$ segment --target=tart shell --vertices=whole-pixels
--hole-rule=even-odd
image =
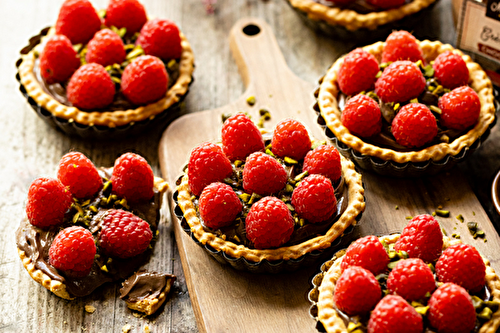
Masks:
[[[113,139],[138,134],[153,125],[180,114],[180,104],[185,97],[193,80],[194,64],[194,57],[192,49],[186,37],[180,32],[182,49],[183,49],[179,64],[179,76],[176,81],[168,90],[164,97],[153,103],[133,109],[111,111],[107,110],[95,111],[84,111],[72,106],[68,106],[59,102],[46,91],[36,75],[36,54],[40,54],[45,39],[55,33],[54,28],[49,27],[44,29],[37,35],[31,38],[28,45],[21,50],[21,56],[16,63],[18,71],[16,78],[20,84],[20,91],[27,98],[28,102],[37,114],[51,125],[57,127],[67,134],[79,136],[90,139]]]
[[[313,28],[333,37],[339,37],[343,39],[368,40],[372,40],[384,38],[394,29],[411,28],[416,24],[420,23],[426,13],[433,7],[437,0],[415,0],[400,7],[362,14],[350,9],[345,9],[337,7],[331,7],[312,0],[286,0],[289,4],[305,21],[309,25]]]
[[[323,121],[328,131],[330,131],[332,140],[342,153],[353,160],[362,168],[374,171],[380,174],[401,177],[415,177],[434,174],[450,168],[474,151],[489,134],[491,127],[496,123],[495,112],[495,102],[492,84],[486,74],[478,64],[472,61],[470,57],[455,49],[450,44],[443,44],[437,40],[433,42],[427,40],[419,42],[427,62],[434,60],[439,54],[449,50],[462,56],[469,70],[469,84],[478,94],[481,104],[479,119],[475,126],[468,131],[449,143],[440,143],[417,151],[401,152],[386,148],[382,148],[365,142],[360,138],[351,134],[341,123],[341,113],[337,101],[340,91],[337,84],[337,73],[343,62],[344,57],[339,58],[326,73],[321,82],[317,95],[317,103],[314,107],[323,119],[319,119],[320,125]],[[380,63],[385,42],[378,42],[362,48],[374,55]]]
[[[50,277],[41,270],[36,267],[34,262],[31,259],[24,251],[18,248],[18,254],[21,260],[24,267],[32,278],[38,283],[56,295],[64,299],[73,300],[77,297],[72,297],[68,292],[64,283],[60,281],[51,279]],[[169,187],[168,183],[161,178],[155,176],[154,181],[154,187],[161,193],[165,193]]]
[[[218,237],[214,234],[204,230],[195,208],[189,188],[187,174],[183,175],[179,180],[174,199],[177,205],[175,212],[179,219],[182,227],[191,237],[194,241],[200,245],[220,263],[228,263],[236,269],[245,270],[258,273],[278,273],[282,271],[292,271],[315,262],[324,255],[325,251],[335,248],[341,244],[344,235],[351,235],[365,208],[364,193],[360,174],[355,171],[354,163],[342,157],[342,171],[348,193],[348,206],[343,213],[324,235],[317,236],[299,244],[272,249],[251,249],[242,245],[238,245]]]
[[[312,304],[310,311],[311,316],[315,318],[318,322],[318,330],[329,333],[347,333],[347,329],[343,320],[335,308],[333,302],[334,289],[337,281],[340,278],[341,272],[340,264],[347,249],[343,249],[335,254],[332,259],[324,263],[321,268],[321,273],[317,274],[312,280],[313,288],[308,295],[309,300]],[[482,258],[486,266],[486,283],[491,294],[492,300],[500,302],[500,279],[491,266],[489,260]],[[478,332],[481,333],[495,333],[500,326],[500,309],[493,314],[492,319],[482,325]],[[384,240],[388,244],[393,244],[399,239],[400,233],[391,235],[379,237],[380,241]],[[445,236],[443,240],[443,250],[454,244],[461,243],[458,239],[451,239]],[[321,326],[324,330],[320,330]]]

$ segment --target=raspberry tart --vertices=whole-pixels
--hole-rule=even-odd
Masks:
[[[496,120],[493,89],[491,82],[479,65],[451,46],[437,41],[419,41],[406,31],[395,31],[384,41],[354,50],[337,60],[322,79],[316,94],[317,102],[313,109],[320,115],[318,122],[322,125],[341,153],[350,158],[361,167],[381,174],[401,177],[431,175],[450,168],[470,154],[485,140]]]
[[[494,333],[500,326],[500,279],[491,266],[488,260],[482,257],[474,247],[443,235],[438,222],[432,216],[423,214],[413,218],[401,233],[379,237],[373,236],[365,236],[352,243],[349,247],[336,253],[333,258],[322,265],[321,272],[312,279],[314,287],[309,294],[309,299],[313,305],[310,310],[312,316],[318,320],[318,330],[325,332],[373,332],[452,332],[469,333],[473,332]]]
[[[19,255],[25,268],[33,279],[58,296],[67,299],[86,296],[105,283],[127,278],[148,261],[153,246],[158,235],[158,226],[163,193],[167,190],[168,184],[160,178],[154,177],[152,170],[145,159],[137,154],[129,153],[124,154],[117,159],[113,168],[96,168],[90,160],[79,152],[70,152],[61,158],[56,178],[44,177],[36,179],[29,188],[25,217],[16,232],[16,241]],[[172,282],[162,284],[158,282],[159,278],[164,280],[171,277],[164,275],[158,277],[152,273],[143,272],[133,281],[128,283],[126,294],[133,294],[131,306],[137,305],[137,309],[157,309],[158,296],[162,294],[163,302]],[[148,290],[159,285],[159,292],[140,296],[138,290]]]
[[[41,34],[29,40],[30,44],[21,51],[21,57],[16,64],[18,68],[17,78],[20,83],[20,89],[39,116],[69,134],[75,134],[83,137],[112,138],[139,133],[147,127],[175,114],[181,102],[188,92],[194,68],[194,58],[190,44],[174,22],[159,18],[148,20],[144,6],[137,0],[110,0],[107,9],[97,12],[88,0],[66,0],[62,5],[55,26],[42,30]]]
[[[176,213],[185,231],[221,263],[228,263],[236,269],[275,273],[285,270],[294,270],[314,261],[328,249],[340,242],[341,236],[350,232],[364,210],[364,192],[360,175],[356,172],[352,163],[341,156],[333,146],[311,140],[305,126],[297,120],[285,119],[278,123],[273,133],[262,134],[245,114],[236,114],[223,123],[221,144],[203,143],[192,150],[186,170],[178,181],[174,199],[177,204]]]
[[[318,30],[335,37],[339,37],[345,39],[349,38],[359,40],[374,40],[383,36],[387,36],[392,30],[404,28],[409,29],[419,23],[425,18],[424,14],[430,10],[436,2],[436,0],[368,0],[364,1],[354,0],[286,0],[296,12],[304,18],[307,24]]]

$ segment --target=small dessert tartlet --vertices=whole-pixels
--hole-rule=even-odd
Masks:
[[[313,109],[319,114],[318,123],[325,128],[327,136],[333,141],[339,151],[362,168],[386,175],[398,177],[415,177],[434,174],[449,169],[469,155],[485,140],[495,122],[495,103],[492,83],[480,66],[459,50],[438,41],[419,41],[405,31],[395,31],[383,42],[379,42],[352,51],[335,62],[320,81],[320,85],[315,94],[318,100]],[[375,101],[382,115],[382,126],[376,131],[367,133],[362,129],[355,130],[346,123],[345,107],[349,101],[366,97],[358,95],[368,96]],[[400,132],[402,122],[396,123],[399,115],[407,112],[399,112],[415,107],[426,114],[413,120],[404,134],[395,134],[395,130]],[[460,94],[464,89],[468,95],[455,100],[469,100],[473,107],[449,106],[450,96]],[[425,125],[434,129],[413,130],[409,128],[422,119],[432,122]],[[413,138],[405,141],[404,137],[418,136],[420,132],[431,132],[429,138]],[[401,39],[413,46],[406,48],[400,44]],[[350,82],[346,74],[352,71]],[[405,121],[412,116],[406,116]]]
[[[337,245],[351,233],[365,208],[364,193],[360,174],[356,172],[353,163],[342,157],[333,146],[320,142],[312,143],[303,124],[293,119],[285,119],[279,123],[273,133],[262,134],[249,118],[242,114],[237,114],[225,121],[222,131],[222,144],[205,143],[193,149],[186,169],[178,181],[174,199],[177,203],[176,212],[182,226],[195,242],[203,247],[221,263],[228,263],[236,269],[258,272],[276,273],[284,270],[291,271],[315,262],[327,250]],[[221,216],[227,213],[228,217],[223,221],[215,221],[211,216]],[[208,202],[213,211],[207,212]],[[321,195],[310,194],[315,191],[320,191]],[[219,198],[214,194],[224,192]],[[215,177],[213,170],[217,170]]]
[[[381,322],[395,329],[409,318],[398,322],[397,312],[392,313],[392,319],[384,320],[376,309],[388,295],[396,295],[406,306],[419,323],[416,328],[408,326],[404,327],[410,332],[419,331],[423,332],[450,331],[450,322],[456,321],[455,325],[462,325],[462,332],[495,333],[500,326],[500,279],[491,266],[489,260],[481,256],[474,247],[462,243],[457,239],[451,239],[442,235],[439,225],[430,215],[419,215],[409,222],[429,224],[433,220],[434,227],[423,226],[417,231],[414,225],[404,229],[402,233],[382,236],[367,236],[359,239],[347,248],[339,251],[321,266],[321,271],[312,280],[313,289],[307,294],[311,304],[310,313],[318,322],[317,328],[320,332],[337,333],[378,331],[394,332],[394,330],[385,331]],[[358,312],[352,309],[352,304],[344,303],[350,292],[337,284],[346,282],[339,280],[348,269],[365,271],[379,286],[379,298],[368,308]],[[450,304],[458,300],[454,298],[450,303],[441,299],[439,305],[436,299],[440,289],[450,285],[462,290],[468,310],[458,315],[469,318],[461,322],[461,318],[453,318],[449,313],[457,313]],[[368,257],[379,246],[385,254],[385,269],[373,272],[377,264],[370,260],[363,260],[363,256]],[[430,240],[418,233],[428,232],[433,229],[436,236],[442,236],[438,238],[431,235]],[[414,238],[419,245],[412,248]],[[429,242],[434,249],[425,248]],[[336,291],[345,294],[336,297]],[[441,312],[442,318],[435,315]],[[466,277],[460,277],[462,271]],[[338,307],[345,307],[343,312]],[[474,268],[464,268],[470,265]]]
[[[431,7],[437,0],[390,1],[376,0],[367,1],[331,0],[286,0],[306,21],[310,25],[319,30],[333,36],[344,38],[355,36],[365,40],[374,38],[374,34],[381,36],[382,31],[386,35],[395,28],[410,27],[422,17],[418,14]]]
[[[161,19],[148,19],[144,7],[139,2],[111,1],[106,10],[96,11],[87,0],[67,0],[62,5],[57,22],[53,27],[43,29],[40,34],[31,38],[29,45],[21,50],[21,57],[17,62],[18,72],[16,76],[20,84],[20,90],[38,115],[50,124],[68,134],[89,138],[107,139],[120,138],[141,133],[147,128],[177,114],[181,103],[185,97],[193,80],[194,62],[193,52],[187,38],[172,21]],[[133,73],[131,64],[136,63],[139,71],[144,71],[145,65],[139,66],[137,62],[145,57],[153,57],[164,69],[159,69],[134,87],[132,82],[140,79]],[[99,86],[84,86],[84,82],[89,82],[88,73],[79,73],[91,63],[99,65],[100,71],[109,75]],[[63,50],[64,36],[72,46],[81,65],[69,65],[74,59],[69,50]],[[98,19],[97,27],[78,21],[81,17]],[[60,63],[69,64],[63,68]],[[59,74],[69,72],[68,76]],[[129,17],[128,22],[122,17]]]
[[[127,153],[118,158],[112,168],[95,168],[91,161],[79,152],[72,152],[65,155],[60,161],[57,178],[42,177],[35,180],[30,186],[26,208],[26,215],[16,232],[16,242],[20,259],[31,277],[37,282],[61,298],[70,300],[88,295],[103,284],[127,278],[148,261],[154,244],[158,236],[158,226],[163,195],[168,188],[168,184],[160,178],[154,177],[151,169],[146,160],[137,154]],[[128,284],[128,294],[132,289],[133,296],[130,302],[138,311],[157,309],[158,295],[163,295],[162,303],[168,293],[166,285],[159,285],[157,275],[164,278],[169,276],[149,273],[143,271],[137,273],[138,278]],[[159,294],[148,292],[155,288],[159,290]],[[78,253],[76,258],[70,253]],[[67,243],[72,239],[74,243]],[[78,246],[75,252],[74,246]]]

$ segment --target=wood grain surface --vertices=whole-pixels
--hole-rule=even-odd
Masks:
[[[54,176],[57,164],[62,155],[71,150],[84,152],[97,166],[111,166],[115,158],[125,151],[135,151],[145,156],[159,176],[158,144],[167,122],[142,135],[117,142],[92,142],[66,136],[50,127],[35,115],[18,90],[15,63],[29,38],[45,27],[54,24],[62,0],[22,0],[18,1],[0,1],[0,74],[0,221],[0,332],[121,332],[123,326],[129,324],[132,332],[144,332],[146,325],[154,332],[178,332],[195,333],[209,326],[217,331],[245,332],[248,328],[239,326],[236,319],[225,322],[218,318],[207,324],[197,326],[168,211],[161,226],[162,236],[156,246],[151,268],[174,274],[178,277],[170,298],[157,315],[146,318],[136,318],[117,297],[118,285],[104,286],[90,296],[73,301],[62,300],[34,282],[22,266],[16,252],[14,233],[23,214],[28,187],[35,178],[42,176]],[[229,30],[242,17],[255,17],[265,21],[271,28],[286,63],[293,73],[310,85],[314,85],[338,56],[358,45],[357,41],[336,41],[309,29],[284,0],[218,0],[214,14],[207,14],[200,0],[142,0],[150,16],[173,19],[189,39],[195,53],[195,81],[183,106],[183,114],[218,108],[231,103],[244,95],[245,86],[232,55],[228,40]],[[487,233],[488,245],[497,244],[495,235],[469,187],[468,182],[494,222],[499,226],[500,221],[491,204],[489,189],[493,177],[500,165],[500,132],[496,126],[486,142],[475,154],[452,173],[419,182],[387,179],[368,174],[364,175],[367,191],[367,211],[363,217],[362,230],[367,233],[376,231],[375,226],[382,220],[387,220],[386,230],[400,229],[402,222],[400,216],[415,214],[425,209],[431,211],[452,185],[452,197],[440,204],[456,213],[478,221]],[[226,291],[244,304],[250,305],[245,297],[251,283],[258,283],[273,291],[264,298],[270,302],[287,303],[289,323],[278,332],[294,331],[298,321],[304,321],[305,294],[290,294],[286,292],[305,285],[314,271],[301,271],[291,279],[284,278],[279,290],[272,290],[273,284],[253,276],[227,286]],[[441,0],[421,25],[415,28],[414,33],[420,39],[428,38],[453,43],[455,36],[452,19],[450,0]],[[90,0],[96,8],[105,8],[107,0]],[[178,137],[180,143],[191,143],[188,132]],[[93,305],[97,310],[92,314],[84,312],[84,305]],[[397,204],[400,210],[387,209],[384,215],[378,207],[394,208]],[[309,331],[313,331],[314,321],[308,317]],[[210,258],[203,258],[197,264],[203,266]],[[217,309],[221,302],[215,301],[210,306]],[[189,153],[177,147],[184,157]],[[453,227],[454,219],[445,220]],[[219,266],[222,273],[230,268]],[[244,315],[235,313],[233,319]],[[300,313],[300,319],[292,318]]]
[[[307,125],[313,137],[324,139],[316,123],[316,116],[312,110],[314,85],[304,82],[289,70],[268,25],[263,21],[251,18],[238,20],[230,31],[229,44],[247,89],[239,99],[232,103],[216,109],[183,116],[172,123],[166,130],[160,142],[160,163],[163,175],[172,183],[178,178],[192,148],[204,141],[216,141],[220,139],[221,115],[243,111],[258,119],[258,110],[263,107],[271,111],[272,121],[265,125],[270,131],[277,122],[287,117],[299,119]],[[297,272],[275,275],[255,275],[240,272],[220,264],[200,248],[187,236],[178,223],[174,223],[175,233],[200,332],[286,332],[290,331],[311,332],[316,331],[308,312],[310,304],[304,296],[308,290],[308,279],[318,271],[318,266],[305,268]],[[361,235],[375,234],[380,235],[401,231],[408,221],[407,217],[425,213],[432,214],[438,207],[451,211],[450,218],[438,218],[443,228],[450,236],[455,233],[462,235],[465,242],[475,245],[491,262],[496,271],[500,270],[500,239],[480,204],[458,169],[432,178],[412,180],[401,180],[386,178],[366,173],[363,177],[366,189],[367,208],[360,222]],[[473,240],[465,223],[471,221],[477,222],[488,236],[486,244],[483,239]],[[255,96],[257,103],[251,107],[246,101],[248,96]],[[461,213],[466,221],[462,222],[455,217]],[[187,139],[181,139],[183,133],[190,133]]]

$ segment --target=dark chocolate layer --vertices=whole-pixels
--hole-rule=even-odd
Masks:
[[[53,240],[61,228],[78,225],[90,230],[97,244],[103,218],[110,209],[118,208],[130,211],[141,218],[148,222],[154,236],[157,229],[160,217],[159,211],[162,198],[161,194],[155,188],[153,198],[147,202],[136,204],[130,204],[128,209],[114,204],[103,205],[101,201],[109,196],[109,189],[101,190],[87,205],[97,207],[97,213],[93,214],[88,225],[79,221],[75,224],[72,217],[78,212],[73,208],[68,212],[62,226],[44,230],[31,225],[25,217],[16,232],[16,242],[19,249],[25,252],[26,256],[30,258],[34,265],[53,280],[59,281],[66,285],[67,292],[73,297],[79,297],[88,295],[97,288],[105,283],[127,278],[149,259],[152,249],[148,249],[140,255],[127,259],[111,258],[100,252],[98,247],[96,257],[90,273],[86,277],[78,278],[67,276],[50,265],[48,252]],[[111,178],[112,168],[99,168],[99,173],[105,182]]]

